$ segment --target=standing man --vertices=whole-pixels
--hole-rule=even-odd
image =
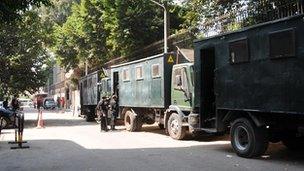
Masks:
[[[100,114],[100,121],[101,131],[103,131],[107,132],[108,130],[107,124],[108,114],[108,104],[109,106],[108,100],[104,95],[101,100],[99,102],[97,106],[97,111],[98,111],[100,112],[96,112]]]
[[[61,105],[60,97],[57,97],[57,106],[59,110]]]
[[[111,120],[110,124],[111,126],[111,130],[115,130],[115,125],[116,119],[118,116],[118,100],[116,95],[113,95],[111,100],[110,103],[111,116]]]
[[[12,98],[11,104],[13,111],[15,111],[19,109],[20,108],[19,103],[17,96],[18,95],[14,95],[13,100]]]

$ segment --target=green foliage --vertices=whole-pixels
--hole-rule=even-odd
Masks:
[[[107,50],[105,40],[106,35],[104,29],[104,25],[101,19],[102,17],[103,6],[100,1],[92,0],[82,0],[79,5],[75,3],[72,7],[72,14],[68,17],[66,22],[62,26],[58,25],[55,25],[54,38],[55,40],[54,49],[62,66],[63,66],[67,69],[76,68],[81,61],[85,61],[87,59],[91,61],[91,63],[98,63],[103,62],[106,58],[106,54]]]
[[[136,1],[130,0],[115,0],[115,4],[109,0],[106,0],[106,5],[109,4],[110,8],[106,8],[105,13],[103,17],[107,24],[106,30],[111,34],[107,40],[107,45],[113,50],[111,55],[116,56],[124,56],[129,54],[136,49],[141,48],[154,42],[161,39],[163,35],[163,30],[162,9],[150,2],[145,0],[140,0]],[[108,21],[111,23],[107,23]],[[114,22],[109,21],[111,20]]]
[[[0,73],[0,94],[9,94],[22,93],[26,91],[33,92],[45,84],[45,77],[46,75],[44,62],[47,58],[47,53],[44,47],[45,34],[39,17],[36,13],[32,12],[25,12],[20,20],[6,24],[0,25],[0,66],[1,64]]]
[[[22,11],[24,12],[33,6],[39,6],[42,4],[46,5],[50,5],[50,1],[48,0],[8,0],[1,0],[0,3],[0,21],[3,22],[12,21],[16,19],[21,17],[20,14],[23,14],[19,12]]]
[[[62,66],[68,69],[74,68],[88,59],[92,67],[96,66],[100,66],[109,59],[114,57],[130,55],[133,51],[144,47],[156,41],[163,39],[163,9],[149,1],[143,0],[81,0],[80,3],[76,3],[72,6],[71,15],[67,17],[66,22],[61,25],[55,22],[53,37],[54,39],[54,49]],[[185,9],[181,7],[171,5],[170,9],[172,31],[176,32],[185,20],[182,16],[185,12]]]
[[[224,32],[236,30],[245,27],[253,25],[259,23],[275,19],[279,16],[286,16],[286,11],[290,11],[293,7],[289,6],[285,9],[283,5],[294,3],[299,1],[297,0],[245,0],[241,1],[233,0],[189,0],[182,3],[187,8],[189,12],[185,15],[186,19],[185,25],[189,28],[195,28],[202,32],[207,33],[211,31],[219,32]],[[278,10],[275,13],[274,10]],[[272,15],[270,17],[267,15]],[[294,7],[297,5],[293,5]]]

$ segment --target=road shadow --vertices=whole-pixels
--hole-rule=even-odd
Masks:
[[[283,170],[302,170],[304,167],[303,156],[293,155],[286,159],[284,156],[288,154],[280,149],[272,149],[272,155],[277,157],[269,159],[246,159],[238,157],[232,153],[230,156],[230,151],[225,151],[230,147],[227,145],[204,145],[188,147],[156,148],[116,149],[94,149],[86,148],[72,141],[64,140],[34,140],[28,142],[30,149],[18,150],[10,150],[6,141],[0,142],[0,162],[1,160],[0,170],[77,170],[103,170],[112,171],[128,170],[137,171],[173,170],[177,171],[181,170],[185,171],[218,170],[266,170],[270,171]]]
[[[230,139],[229,135],[223,135],[219,136],[219,135],[210,134],[202,132],[199,132],[201,133],[194,135],[196,136],[189,134],[191,133],[187,133],[185,139],[182,141],[195,141],[204,142],[221,141],[230,141]],[[162,135],[167,135],[164,129],[160,129],[157,125],[144,125],[141,130],[141,132],[147,132],[154,133]]]

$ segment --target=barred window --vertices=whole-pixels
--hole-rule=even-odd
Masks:
[[[153,65],[152,66],[152,78],[155,78],[160,77],[160,69],[159,64],[155,64]]]
[[[123,81],[129,81],[130,80],[129,73],[129,69],[123,69]]]
[[[230,63],[234,64],[238,63],[249,62],[249,54],[248,41],[246,37],[245,39],[243,39],[235,41],[229,43],[229,49],[230,59]]]
[[[295,55],[295,30],[293,29],[287,29],[289,30],[284,30],[276,32],[273,32],[269,34],[269,41],[270,47],[269,45],[270,51],[270,58],[273,59],[288,57],[294,57]]]
[[[137,68],[136,66],[136,80],[140,80],[143,79],[143,70],[142,66],[138,66]]]

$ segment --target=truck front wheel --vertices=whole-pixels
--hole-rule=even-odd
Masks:
[[[238,156],[248,158],[256,157],[261,155],[264,154],[267,149],[269,143],[268,141],[266,128],[258,127],[250,120],[249,120],[245,118],[241,118],[236,120],[232,123],[231,130],[231,144],[234,150]]]
[[[171,115],[168,120],[168,132],[171,138],[172,137],[174,139],[179,140],[183,139],[185,137],[186,133],[186,128],[182,126],[182,121],[178,114],[174,113],[172,114]]]

